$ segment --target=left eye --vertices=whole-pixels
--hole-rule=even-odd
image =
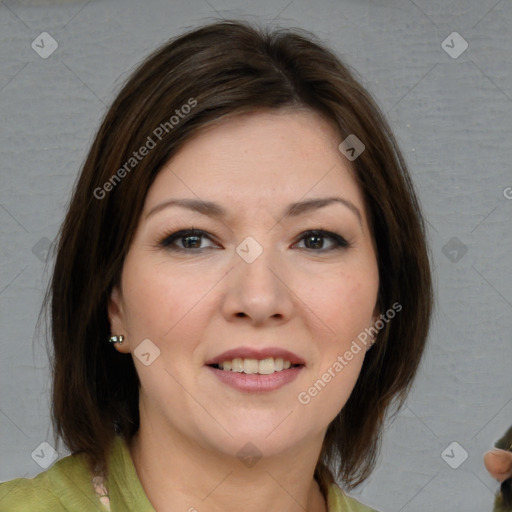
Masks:
[[[328,232],[321,230],[315,230],[304,233],[299,240],[304,241],[305,247],[302,248],[311,250],[315,250],[319,249],[324,250],[332,250],[338,248],[345,248],[349,246],[349,245],[344,238],[334,233]],[[328,238],[331,242],[330,246],[327,248],[324,247],[324,240]]]

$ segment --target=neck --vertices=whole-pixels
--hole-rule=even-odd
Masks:
[[[233,457],[212,449],[207,449],[176,431],[148,428],[141,417],[141,427],[129,447],[136,471],[146,494],[157,512],[180,510],[194,512],[227,512],[243,510],[247,512],[259,512],[263,510],[270,512],[327,512],[326,499],[314,477],[314,469],[320,452],[323,436],[319,435],[314,441],[285,453],[270,457],[263,457],[256,462],[244,464],[238,457]]]

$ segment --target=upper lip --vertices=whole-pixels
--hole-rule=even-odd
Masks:
[[[277,347],[254,348],[248,347],[238,347],[240,348],[231,349],[220,354],[209,360],[204,364],[209,365],[218,364],[226,361],[230,361],[236,358],[246,359],[246,358],[262,360],[268,358],[281,358],[289,361],[293,364],[300,365],[305,365],[305,361],[297,355],[290,351]]]

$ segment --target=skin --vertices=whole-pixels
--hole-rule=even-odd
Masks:
[[[499,449],[494,449],[484,454],[484,463],[486,468],[492,477],[501,483],[509,478],[512,478],[512,452]]]
[[[350,347],[353,340],[379,316],[376,308],[379,280],[376,253],[367,218],[363,195],[338,147],[342,140],[332,125],[311,110],[250,113],[219,122],[190,140],[164,167],[149,190],[135,237],[124,263],[120,288],[113,289],[109,309],[112,333],[125,335],[125,342],[115,348],[128,355],[145,339],[150,339],[161,353],[148,367],[133,357],[141,383],[140,398],[141,426],[129,449],[138,475],[150,501],[158,512],[175,510],[222,511],[327,511],[326,503],[313,476],[326,429],[345,404],[357,380],[367,349],[363,348],[306,406],[298,402],[297,394],[308,389]],[[276,346],[293,351],[307,362],[297,379],[277,390],[264,393],[241,392],[225,385],[205,366],[205,362],[223,351],[241,346],[260,347]],[[227,218],[217,219],[176,206],[162,209],[147,217],[149,211],[170,198],[191,198],[217,202],[228,210]],[[361,219],[344,204],[334,203],[296,217],[282,218],[286,205],[303,199],[343,196],[359,210]],[[203,251],[191,248],[176,252],[158,245],[170,233],[193,227],[206,232],[208,236],[191,241]],[[234,249],[249,235],[263,247],[263,253],[252,263],[245,262]],[[317,247],[304,233],[315,228],[337,233],[351,243],[349,248],[340,248],[326,235]],[[241,463],[236,453],[250,441],[262,456],[251,468]],[[188,239],[179,238],[173,245],[183,248]]]

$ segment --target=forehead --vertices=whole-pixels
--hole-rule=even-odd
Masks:
[[[364,209],[364,200],[349,163],[337,148],[342,140],[335,127],[316,112],[309,110],[287,110],[258,112],[229,117],[203,129],[183,145],[159,173],[148,193],[145,206],[145,212],[170,197],[199,199],[220,202],[228,207],[247,207],[256,203],[265,208],[295,202],[305,198],[339,194],[350,199],[359,209]]]

